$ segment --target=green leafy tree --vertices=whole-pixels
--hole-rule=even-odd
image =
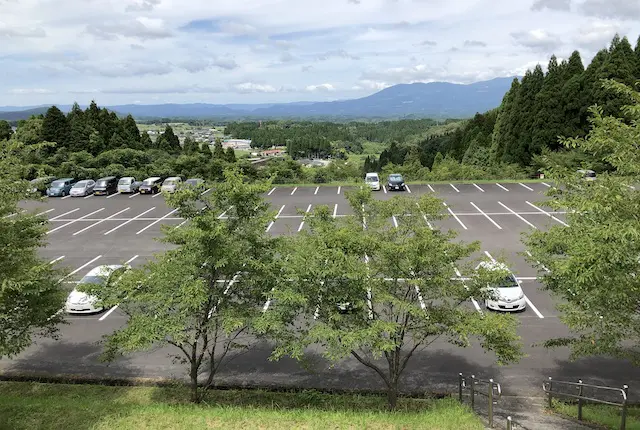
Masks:
[[[171,126],[167,125],[164,132],[156,139],[155,146],[159,149],[169,152],[178,152],[182,150],[179,139],[175,134]]]
[[[514,130],[511,122],[511,118],[516,108],[515,102],[519,92],[520,86],[520,81],[515,77],[510,88],[503,98],[501,106],[499,107],[497,119],[492,137],[491,154],[494,161],[502,160],[508,143],[514,141]]]
[[[603,79],[612,79],[627,85],[631,86],[635,85],[636,79],[634,75],[636,68],[636,56],[627,38],[625,37],[621,39],[617,34],[612,41],[609,50],[609,54],[597,72],[593,89],[593,103],[597,104],[603,108],[604,115],[610,115],[619,116],[623,105],[629,104],[631,100],[626,98],[625,94],[613,93],[607,90],[599,83]]]
[[[56,143],[57,148],[65,147],[67,145],[70,134],[70,128],[66,117],[62,111],[54,105],[46,111],[42,125],[42,138],[46,141]]]
[[[558,139],[564,130],[565,122],[562,100],[559,96],[564,86],[566,77],[566,66],[559,65],[555,56],[552,56],[548,66],[548,71],[543,84],[542,88],[536,97],[536,104],[533,114],[535,118],[533,123],[531,144],[527,151],[530,156],[539,154],[543,148],[550,147],[555,150],[559,146]]]
[[[183,146],[183,153],[189,154],[193,154],[198,152],[199,146],[197,142],[191,137],[187,136],[184,141]]]
[[[121,121],[121,130],[122,136],[126,143],[126,146],[132,149],[142,149],[140,132],[136,122],[132,115],[129,114],[125,119]]]
[[[144,132],[142,134],[141,132],[140,142],[141,148],[142,150],[146,150],[150,149],[154,147],[154,145],[148,133]]]
[[[403,374],[413,356],[440,340],[463,347],[470,345],[472,339],[478,339],[483,348],[496,353],[498,363],[514,362],[521,357],[521,349],[516,332],[516,320],[512,316],[478,312],[469,305],[472,296],[480,300],[487,296],[486,285],[506,274],[484,270],[475,271],[469,267],[471,281],[465,284],[452,278],[455,274],[454,264],[464,269],[460,262],[477,250],[478,244],[453,243],[454,231],[446,233],[429,228],[429,223],[441,217],[441,201],[425,195],[418,199],[400,198],[384,201],[376,200],[367,189],[347,195],[354,215],[341,218],[334,218],[329,207],[321,206],[307,219],[309,229],[287,239],[283,252],[285,276],[272,294],[272,303],[261,321],[260,328],[274,339],[275,345],[272,360],[287,356],[304,361],[305,349],[320,347],[323,356],[333,363],[351,357],[378,376],[386,388],[390,409],[395,408]],[[391,227],[389,220],[394,214],[398,222],[398,228]]]
[[[44,139],[43,138],[42,131],[43,119],[34,116],[26,120],[22,120],[18,121],[17,129],[13,136],[14,138],[28,147],[34,145],[41,143]]]
[[[552,157],[546,160],[545,173],[559,185],[550,190],[549,206],[567,211],[567,226],[561,225],[529,234],[525,242],[532,256],[531,261],[540,266],[544,287],[563,300],[559,306],[561,319],[571,330],[571,335],[546,341],[548,347],[569,346],[573,357],[593,355],[608,355],[630,360],[636,365],[640,365],[640,245],[637,216],[640,210],[640,201],[635,190],[627,186],[632,182],[636,183],[640,177],[640,153],[636,150],[640,138],[640,93],[616,81],[608,80],[604,86],[605,91],[635,102],[621,109],[625,119],[604,115],[604,109],[599,106],[592,108],[591,129],[587,137],[563,139],[563,145],[574,150],[578,149],[611,165],[616,169],[616,175],[601,174],[594,184],[586,184],[575,171],[575,166],[568,168],[553,163]]]
[[[265,231],[265,226],[273,215],[260,195],[270,188],[264,183],[248,183],[235,171],[226,171],[225,181],[203,197],[199,190],[184,189],[168,197],[169,206],[179,209],[179,215],[189,220],[182,228],[169,227],[164,229],[166,236],[163,241],[177,246],[146,265],[128,272],[117,281],[88,291],[108,307],[122,301],[120,306],[129,316],[128,324],[106,338],[105,359],[111,360],[120,355],[163,345],[171,348],[176,359],[185,365],[191,382],[192,401],[201,402],[207,388],[211,387],[220,368],[252,345],[256,338],[248,336],[256,318],[262,314],[262,307],[267,293],[273,286],[272,279],[280,273],[275,252],[275,239]],[[224,211],[229,219],[219,218]]]
[[[199,149],[200,153],[207,157],[207,159],[210,159],[212,154],[209,143],[207,142],[202,142],[200,145]]]
[[[213,157],[219,160],[224,160],[226,159],[224,149],[222,145],[222,141],[220,138],[216,138],[213,150]]]
[[[25,152],[36,148],[25,148],[21,142],[13,139],[0,142],[0,257],[3,263],[0,268],[0,357],[11,357],[21,352],[31,344],[33,336],[54,336],[58,330],[58,325],[64,320],[61,311],[64,305],[66,295],[60,284],[61,273],[38,255],[39,248],[44,246],[47,230],[45,218],[36,216],[32,213],[20,213],[19,202],[34,197],[29,191],[30,185],[26,180],[20,180],[24,175],[22,161]]]
[[[236,158],[234,149],[232,147],[228,147],[225,151],[225,160],[230,163],[234,163],[236,162]]]
[[[6,121],[2,120],[0,120],[0,141],[5,140],[9,140],[13,133],[13,131],[10,124]]]

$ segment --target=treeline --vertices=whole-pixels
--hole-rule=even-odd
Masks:
[[[608,165],[577,150],[567,150],[558,143],[558,136],[583,137],[589,132],[589,108],[597,103],[605,115],[624,116],[621,107],[631,103],[627,96],[606,91],[602,86],[602,79],[612,79],[633,87],[640,78],[640,38],[634,49],[626,37],[622,38],[616,35],[607,49],[601,49],[585,70],[579,51],[574,51],[568,60],[559,61],[555,56],[551,57],[546,74],[538,64],[520,80],[514,79],[499,108],[482,114],[478,114],[458,129],[444,135],[429,138],[415,145],[422,166],[431,169],[438,154],[464,165],[490,170],[500,166],[519,166],[532,174],[542,165],[540,154],[550,155],[559,162],[572,168],[582,166],[598,170],[611,169]],[[371,159],[368,164],[380,170],[390,163],[404,163],[404,158],[412,149],[406,146],[382,154],[379,160]]]
[[[266,149],[275,146],[286,146],[288,154],[295,158],[320,157],[335,156],[339,158],[347,152],[358,154],[363,153],[363,144],[370,142],[390,143],[394,141],[404,141],[411,136],[419,135],[439,124],[435,120],[427,119],[413,120],[387,121],[375,123],[355,122],[342,124],[327,122],[313,122],[309,121],[299,122],[287,121],[233,122],[226,125],[226,132],[235,138],[252,140],[252,147]]]

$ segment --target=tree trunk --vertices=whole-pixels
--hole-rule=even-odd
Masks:
[[[397,381],[393,381],[388,387],[387,391],[388,405],[390,410],[393,411],[396,409],[397,405],[398,390],[397,389]]]
[[[191,392],[191,401],[194,403],[200,403],[201,399],[198,384],[198,370],[193,363],[191,367],[190,377],[191,383],[190,382]]]

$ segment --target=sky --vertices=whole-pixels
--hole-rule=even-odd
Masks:
[[[0,106],[27,106],[45,104],[86,104],[93,99],[100,105],[182,103],[262,103],[333,100],[363,97],[397,83],[442,81],[464,83],[520,75],[538,63],[545,65],[552,54],[565,59],[578,48],[586,65],[600,48],[606,47],[616,33],[629,38],[634,47],[640,31],[640,0],[213,0],[0,0],[0,64],[3,70],[0,82]]]

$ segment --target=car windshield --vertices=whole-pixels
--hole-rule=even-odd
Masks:
[[[366,182],[378,182],[378,178],[374,176],[369,176],[365,178]]]
[[[584,175],[587,177],[596,177],[596,176],[595,172],[588,172]]]
[[[143,184],[146,185],[151,185],[155,183],[156,181],[156,179],[147,179],[143,181]]]
[[[86,276],[81,279],[80,284],[104,284],[105,282],[105,278],[97,276]]]
[[[402,176],[398,175],[391,175],[389,178],[390,181],[402,181]]]
[[[162,184],[165,185],[175,185],[176,183],[176,181],[174,180],[167,180]]]
[[[77,183],[72,187],[75,188],[84,188],[88,183],[88,181],[81,181]]]
[[[119,181],[120,186],[121,185],[130,185],[132,182],[133,181],[129,178],[124,178]]]
[[[190,179],[186,181],[186,184],[193,185],[197,185],[199,181],[196,179]]]
[[[63,182],[65,181],[55,181],[51,184],[51,188],[63,188],[65,183]]]
[[[108,182],[106,181],[98,181],[96,185],[100,187],[104,187],[107,186]]]
[[[497,284],[498,289],[499,288],[512,288],[519,287],[519,285],[517,281],[513,276],[514,275],[509,275],[500,280]]]

